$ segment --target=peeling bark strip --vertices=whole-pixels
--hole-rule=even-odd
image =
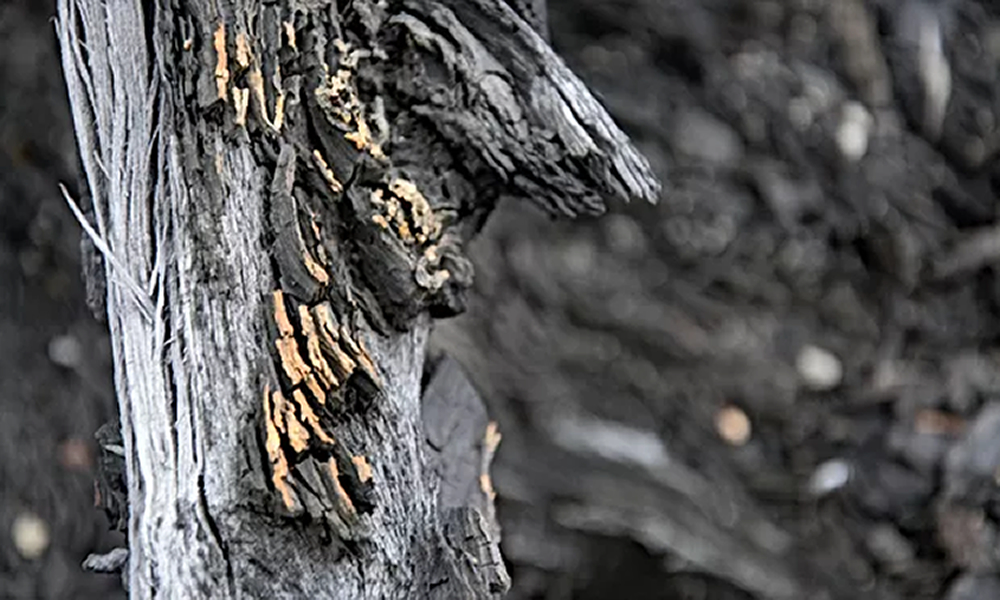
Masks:
[[[601,213],[606,199],[655,199],[658,189],[646,164],[583,86],[520,15],[501,0],[353,0],[339,3],[175,0],[142,3],[125,0],[60,0],[59,35],[82,161],[94,202],[97,230],[116,259],[104,263],[129,492],[129,577],[133,598],[299,597],[488,598],[507,588],[495,532],[484,520],[481,501],[443,508],[438,492],[443,476],[432,466],[421,425],[420,380],[431,317],[462,311],[473,268],[461,250],[501,196],[525,196],[555,215]],[[488,490],[488,478],[476,472],[476,489]]]

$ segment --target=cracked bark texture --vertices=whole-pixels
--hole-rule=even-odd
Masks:
[[[127,577],[132,598],[331,597],[497,598],[507,587],[494,527],[482,499],[465,501],[449,490],[468,488],[469,470],[449,468],[467,446],[488,462],[468,436],[440,436],[431,462],[421,422],[421,382],[430,318],[462,311],[472,268],[461,250],[501,197],[524,197],[556,215],[599,214],[607,199],[654,199],[659,191],[646,164],[596,101],[523,18],[501,0],[454,1],[250,2],[61,0],[58,26],[68,90],[100,251],[87,277],[106,284],[105,308],[111,335],[129,494]],[[304,402],[276,422],[264,391],[297,385],[289,346],[307,341],[300,329],[277,342],[270,299],[278,289],[307,312],[323,304],[338,318],[343,342],[370,358],[378,375],[368,381],[351,375],[338,390],[334,409],[323,391],[310,400],[324,410],[310,440],[287,419],[315,417]],[[373,507],[356,526],[323,519],[344,498],[315,486],[305,472],[316,452],[315,438],[329,435],[371,465]],[[434,391],[469,389],[449,383],[453,370],[431,378]],[[295,482],[302,506],[282,498],[282,482]],[[479,401],[471,394],[455,391],[454,406]],[[291,464],[286,480],[271,473],[282,459]],[[447,414],[430,412],[430,428]],[[285,437],[270,435],[273,423]]]

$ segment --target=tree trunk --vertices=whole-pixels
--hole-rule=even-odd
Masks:
[[[81,157],[93,203],[94,243],[102,258],[87,277],[106,281],[106,310],[112,339],[128,490],[129,585],[132,597],[409,597],[473,598],[501,596],[507,585],[495,528],[488,522],[488,476],[451,467],[477,452],[488,460],[497,434],[482,427],[482,412],[440,409],[451,405],[475,407],[476,397],[454,385],[454,365],[432,379],[435,409],[421,414],[421,383],[431,318],[461,312],[473,270],[462,249],[501,196],[528,197],[553,214],[599,213],[607,199],[656,198],[657,188],[646,164],[583,86],[521,17],[500,0],[458,1],[248,2],[88,0],[60,0],[59,35]],[[468,414],[464,429],[442,427],[457,414]],[[469,424],[478,423],[479,449],[469,447]],[[472,479],[476,493],[455,494]]]

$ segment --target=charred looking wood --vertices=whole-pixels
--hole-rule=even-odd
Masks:
[[[107,308],[113,343],[131,513],[129,574],[134,596],[168,592],[175,597],[274,597],[294,592],[304,597],[429,597],[434,589],[461,598],[498,597],[507,585],[491,524],[487,467],[499,434],[487,425],[473,451],[478,496],[446,502],[436,493],[441,482],[421,432],[419,386],[430,316],[460,312],[473,272],[463,247],[502,197],[524,197],[553,215],[598,214],[608,201],[655,200],[658,187],[645,160],[527,21],[502,0],[309,3],[161,2],[147,15],[141,2],[60,0],[60,36],[84,169],[98,209],[95,218],[129,281],[141,282],[157,310],[151,319],[109,279]]]
[[[440,136],[456,151],[468,155],[461,168],[477,178],[498,178],[508,194],[526,197],[554,215],[571,216],[603,212],[605,198],[656,200],[659,187],[649,175],[648,164],[629,144],[604,111],[543,40],[508,5],[499,0],[475,2],[444,2],[448,9],[435,2],[412,0],[402,3],[407,10],[391,20],[401,26],[404,46],[390,56],[403,59],[395,68],[393,97],[402,99],[406,109],[429,121]]]
[[[602,213],[606,197],[655,199],[658,187],[649,176],[646,163],[544,41],[546,28],[545,3],[537,0],[458,2],[448,10],[431,0],[403,3],[405,10],[393,17],[355,3],[354,9],[393,26],[383,28],[395,37],[403,27],[403,38],[384,40],[393,53],[382,66],[354,57],[340,57],[338,67],[364,65],[357,73],[360,84],[382,89],[388,96],[376,96],[357,109],[393,126],[390,143],[395,164],[404,171],[409,163],[422,170],[429,166],[427,152],[459,159],[434,165],[431,176],[444,178],[440,190],[445,198],[475,198],[472,202],[434,206],[456,216],[438,258],[451,277],[444,285],[431,284],[432,294],[415,288],[411,279],[379,278],[380,264],[392,269],[417,268],[401,258],[392,241],[362,235],[360,259],[376,267],[364,269],[366,276],[374,278],[359,295],[378,295],[378,304],[365,303],[371,321],[402,327],[424,308],[437,317],[451,316],[464,310],[464,288],[471,284],[471,265],[462,257],[461,244],[479,229],[500,193],[527,198],[555,216]],[[300,153],[307,154],[313,139],[330,171],[345,174],[346,186],[383,179],[387,167],[359,150],[345,135],[350,127],[324,114],[321,95],[290,89],[310,110],[301,119],[281,114]],[[295,168],[292,156],[283,156],[278,165],[283,181],[272,190],[272,229],[292,224],[295,200],[287,170]],[[315,283],[287,258],[299,254],[296,240],[275,239],[274,252],[287,266],[284,276],[299,294],[316,295]],[[330,70],[329,65],[279,46],[281,65],[289,72]],[[84,244],[85,254],[95,264],[87,278],[94,311],[103,313],[101,259]],[[233,70],[234,81],[250,82],[259,68],[275,62],[263,51],[260,66],[237,65]],[[365,193],[344,189],[345,193],[364,215]],[[260,93],[275,93],[271,79],[258,73]],[[245,119],[248,100],[235,99],[238,120]],[[241,98],[256,91],[234,85]],[[410,304],[410,298],[424,294],[425,302]],[[328,55],[330,41],[316,38]],[[444,81],[436,77],[442,71],[452,74]]]
[[[421,405],[421,417],[426,438],[430,467],[437,476],[446,547],[457,556],[450,564],[451,573],[442,578],[445,583],[434,590],[434,598],[452,598],[462,596],[462,587],[485,590],[500,597],[509,588],[510,582],[496,543],[500,536],[494,505],[494,496],[488,468],[499,439],[495,423],[489,421],[485,405],[458,363],[448,355],[434,358],[428,367]]]
[[[440,503],[442,507],[472,507],[482,513],[489,528],[497,532],[489,472],[489,464],[499,439],[496,423],[490,421],[484,403],[457,361],[446,354],[429,368],[431,372],[422,396],[421,411],[423,429],[429,449],[430,463],[440,480]]]

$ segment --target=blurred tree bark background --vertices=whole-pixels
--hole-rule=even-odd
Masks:
[[[466,315],[438,326],[434,343],[462,361],[504,434],[493,468],[498,507],[515,598],[985,598],[999,594],[1000,379],[997,369],[1000,239],[996,219],[1000,20],[991,3],[960,0],[553,0],[549,16],[553,45],[591,86],[668,183],[658,206],[616,206],[602,219],[555,223],[523,206],[503,204],[476,244],[476,295]],[[75,159],[48,7],[25,1],[0,6],[2,101],[0,105],[0,368],[2,409],[0,591],[14,598],[93,597],[115,586],[113,578],[82,574],[76,566],[86,553],[109,545],[102,516],[90,510],[91,433],[113,410],[106,342],[87,315],[78,275],[76,231],[55,190],[56,181],[75,181]],[[48,545],[38,553],[38,528],[48,531]]]

